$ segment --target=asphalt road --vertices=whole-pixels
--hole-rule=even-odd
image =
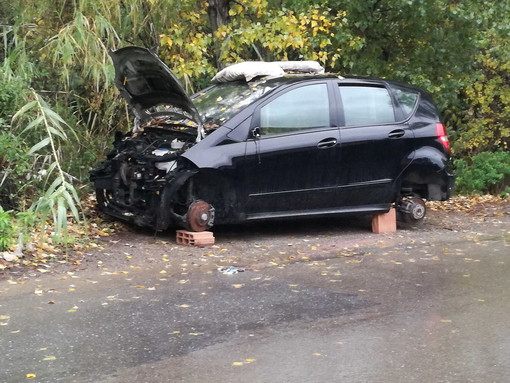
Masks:
[[[169,268],[170,249],[155,254],[151,267],[119,265],[114,269],[98,267],[0,281],[0,382],[99,382],[103,383],[162,382],[509,382],[510,375],[510,215],[487,219],[473,218],[469,230],[427,229],[401,232],[392,236],[367,237],[362,228],[304,240],[309,249],[322,245],[327,249],[318,256],[306,254],[296,244],[304,239],[294,237],[291,245],[286,232],[273,234],[268,243],[282,241],[281,246],[269,249],[285,258],[285,262],[255,263],[244,272],[226,276],[217,270],[217,264],[195,250],[178,258],[180,263]],[[127,257],[136,257],[136,250],[125,245]],[[191,261],[201,255],[207,262]],[[265,247],[261,239],[253,246]],[[238,252],[237,261],[244,258]]]

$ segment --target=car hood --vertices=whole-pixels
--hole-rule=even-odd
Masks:
[[[173,124],[181,124],[201,128],[202,124],[199,113],[177,78],[163,62],[152,52],[145,48],[132,46],[123,48],[110,52],[115,70],[115,84],[121,94],[132,108],[141,125],[155,118],[163,118],[168,122],[169,118]]]

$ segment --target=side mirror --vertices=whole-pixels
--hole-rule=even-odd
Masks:
[[[252,129],[251,134],[252,132],[252,137],[256,139],[260,138],[261,136],[261,129],[260,127],[256,127]]]

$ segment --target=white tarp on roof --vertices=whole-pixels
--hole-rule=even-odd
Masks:
[[[315,73],[319,74],[324,73],[324,69],[317,61],[288,61],[266,62],[243,62],[231,65],[218,72],[211,81],[219,83],[240,80],[250,81],[254,78],[261,76],[274,77],[280,77],[284,75],[286,71],[292,71],[304,73]]]
[[[323,74],[325,70],[317,61],[277,61],[273,63],[277,63],[284,71],[293,71],[305,73],[312,73]]]

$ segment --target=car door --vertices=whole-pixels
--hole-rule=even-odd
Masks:
[[[387,203],[392,203],[397,189],[396,180],[408,162],[407,158],[412,152],[414,135],[406,123],[396,121],[402,118],[395,106],[390,92],[383,84],[371,83],[345,83],[339,82],[337,86],[341,111],[340,132],[342,155],[339,177],[339,184],[342,203],[347,206],[354,206]]]
[[[337,125],[336,106],[331,103],[333,88],[331,83],[324,81],[292,86],[274,95],[255,110],[252,126],[253,136],[248,140],[244,167],[245,175],[246,211],[248,219],[276,216],[298,215],[304,211],[325,209],[333,204],[332,199],[336,189],[336,178],[335,167],[340,158],[339,141],[339,131]]]

